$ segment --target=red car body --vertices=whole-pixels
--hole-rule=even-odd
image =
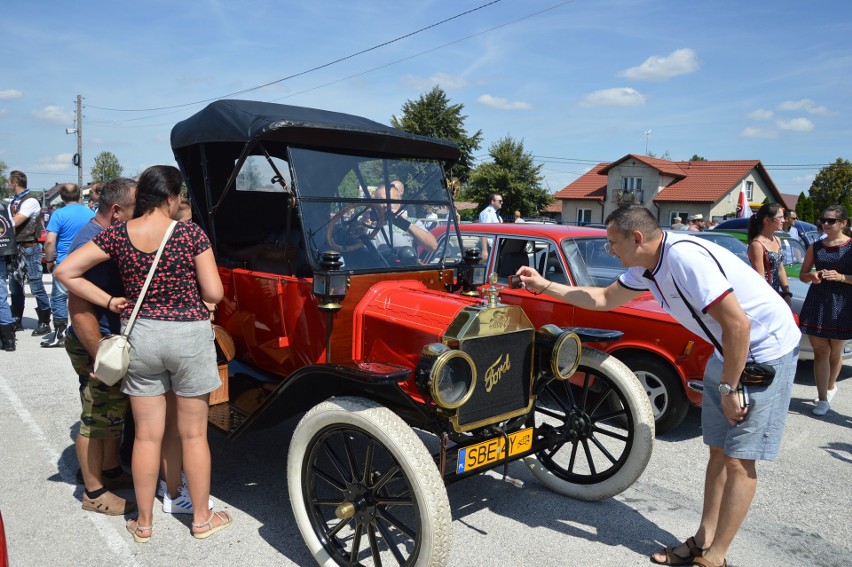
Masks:
[[[0,513],[0,567],[9,567],[8,555],[7,548],[5,532],[4,524],[3,522],[2,513]]]
[[[614,329],[624,333],[622,341],[593,345],[598,348],[619,358],[638,375],[650,397],[655,414],[658,433],[673,429],[684,419],[689,404],[700,405],[701,394],[687,387],[687,380],[702,380],[706,364],[712,353],[711,345],[682,326],[666,313],[649,292],[621,307],[608,312],[580,309],[548,296],[534,296],[523,289],[507,289],[500,292],[504,302],[521,305],[535,325],[551,323],[561,326],[595,327]],[[487,259],[487,273],[501,272],[500,259],[504,240],[522,240],[536,243],[536,251],[527,250],[530,262],[534,264],[536,254],[541,254],[543,244],[548,243],[557,254],[561,272],[571,285],[591,285],[577,261],[569,261],[565,249],[584,239],[605,237],[606,231],[602,229],[549,224],[518,223],[484,224],[460,224],[461,234],[476,236],[467,243],[481,243],[483,236],[490,240],[496,252]],[[673,390],[672,376],[677,378],[679,389]],[[505,276],[501,275],[499,282],[507,284]]]

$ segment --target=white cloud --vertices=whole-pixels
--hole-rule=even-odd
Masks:
[[[639,66],[619,72],[618,76],[636,80],[642,80],[661,81],[679,75],[695,72],[700,67],[695,51],[688,48],[677,49],[667,56],[652,56],[647,59]]]
[[[636,106],[645,104],[645,96],[632,88],[625,87],[599,90],[589,94],[581,100],[579,104],[586,107],[605,106]]]
[[[41,121],[63,125],[70,125],[74,123],[74,114],[71,112],[67,112],[60,107],[55,105],[49,105],[41,110],[32,112],[32,115],[37,119]]]
[[[771,110],[767,110],[760,108],[748,114],[747,117],[754,120],[769,120],[773,118],[774,114]]]
[[[0,110],[0,117],[7,115],[9,111],[8,110],[7,108],[3,108],[1,109]]]
[[[20,91],[12,89],[7,89],[5,90],[0,90],[0,100],[9,100],[19,98],[23,95]]]
[[[802,132],[808,132],[814,130],[814,123],[810,120],[806,118],[795,118],[788,120],[777,120],[776,124],[780,129]]]
[[[786,101],[778,105],[778,110],[793,111],[803,110],[811,114],[826,116],[836,114],[823,105],[817,105],[812,99],[803,99],[796,101]]]
[[[38,165],[39,170],[47,172],[57,172],[69,170],[73,168],[72,159],[74,154],[68,153],[63,153],[55,156],[39,158]]]
[[[419,90],[428,90],[435,86],[439,86],[444,90],[458,90],[468,85],[468,81],[464,78],[459,76],[453,76],[442,72],[438,72],[427,78],[409,74],[402,77],[402,83],[413,86]]]
[[[774,130],[748,127],[741,132],[740,136],[748,138],[760,138],[773,139],[778,137],[778,132]]]
[[[526,102],[520,101],[510,101],[504,98],[496,97],[489,94],[484,94],[478,97],[477,101],[487,106],[494,108],[506,110],[524,110],[531,109],[532,105]]]

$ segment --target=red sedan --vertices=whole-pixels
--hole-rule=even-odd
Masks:
[[[706,363],[713,351],[709,343],[684,328],[670,317],[648,293],[611,312],[587,311],[546,296],[534,296],[522,289],[505,289],[500,293],[504,303],[521,305],[536,327],[550,322],[562,326],[582,326],[615,329],[624,332],[623,340],[613,343],[596,344],[595,348],[608,352],[623,361],[637,376],[648,394],[655,416],[657,433],[672,430],[684,420],[690,404],[700,405],[701,395],[686,386],[688,380],[702,380]],[[585,259],[593,240],[598,242],[607,233],[603,229],[527,223],[507,223],[503,224],[462,224],[463,247],[494,250],[487,259],[488,273],[496,272],[499,278],[498,283],[507,284],[507,276],[514,274],[521,265],[530,265],[553,281],[577,286],[599,285],[589,272]],[[451,250],[445,253],[454,254],[461,252]]]

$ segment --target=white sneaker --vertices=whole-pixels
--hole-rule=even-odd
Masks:
[[[184,482],[179,491],[178,497],[172,499],[166,490],[163,495],[163,500],[162,509],[164,513],[177,514],[191,514],[195,511],[189,496],[188,489]],[[209,498],[208,505],[208,509],[213,509],[213,501]]]
[[[835,387],[827,390],[827,401],[830,403],[836,394],[838,390],[837,386],[835,384]],[[815,398],[813,403],[817,404],[820,400],[817,398]]]
[[[167,492],[167,484],[164,479],[160,479],[158,484],[157,497],[162,499]],[[181,476],[182,487],[186,487],[186,480],[185,473],[182,471]]]
[[[828,401],[822,400],[823,401],[818,401],[816,407],[812,411],[813,414],[817,416],[825,416],[828,412],[830,408],[830,405]]]

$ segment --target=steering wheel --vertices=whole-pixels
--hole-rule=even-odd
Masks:
[[[363,248],[367,242],[373,239],[379,232],[384,224],[384,209],[380,204],[372,203],[352,203],[342,209],[332,217],[327,229],[327,241],[331,248],[342,253],[351,252]],[[335,232],[338,237],[344,236],[354,243],[347,245],[338,243],[335,239]]]

